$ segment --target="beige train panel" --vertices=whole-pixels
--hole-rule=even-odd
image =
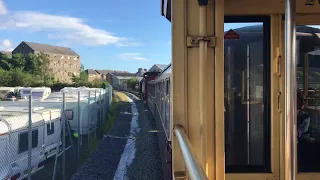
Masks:
[[[172,81],[171,79],[172,87],[172,108],[173,106],[172,115],[172,124],[180,124],[184,126],[186,131],[188,132],[187,115],[186,117],[187,107],[187,101],[186,94],[187,90],[186,79],[186,65],[187,67],[186,58],[187,60],[186,51],[187,51],[185,38],[187,33],[185,28],[186,26],[186,2],[179,0],[181,1],[172,1],[172,37]],[[176,138],[172,137],[172,155],[173,160],[172,164],[173,172],[178,171],[185,171],[185,168],[182,155],[177,142],[176,143]]]
[[[279,83],[280,83],[280,76],[279,64],[282,59],[278,57],[282,57],[281,50],[281,42],[283,38],[281,36],[281,15],[272,15],[271,18],[271,33],[270,31],[271,39],[271,95],[271,165],[272,171],[275,177],[279,177],[280,175],[280,138],[279,140],[280,132],[280,118],[281,120],[280,113],[280,105],[278,101],[278,94],[280,91]]]
[[[299,25],[320,25],[320,8],[318,14],[297,14],[296,19],[296,24]]]
[[[303,174],[299,174],[296,176],[296,180],[319,180],[320,178],[320,174],[318,173],[301,173]]]
[[[259,0],[225,0],[225,15],[258,15],[279,14],[283,14],[285,13],[285,9],[284,0],[263,0],[265,1]],[[318,0],[314,0],[314,5],[305,5],[307,1],[311,1],[309,0],[297,0],[296,3],[296,9],[298,14],[308,14],[319,13],[320,11],[320,4]]]

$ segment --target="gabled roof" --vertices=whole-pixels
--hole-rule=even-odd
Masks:
[[[128,71],[124,71],[114,70],[109,70],[106,69],[102,70],[95,70],[100,74],[107,75],[109,73],[130,73]]]
[[[96,70],[92,69],[88,69],[86,70],[88,74],[99,74]]]
[[[115,76],[131,76],[132,77],[137,75],[135,73],[123,72],[111,72],[110,74],[114,75]]]
[[[169,65],[163,64],[154,64],[157,66],[162,70],[163,70]]]
[[[2,54],[6,54],[10,59],[12,56],[12,52],[8,51],[6,51],[0,50],[0,55]]]
[[[25,43],[31,48],[35,51],[47,53],[58,54],[64,55],[79,56],[78,54],[74,52],[71,48],[57,46],[45,44],[38,43],[32,42],[22,41]]]

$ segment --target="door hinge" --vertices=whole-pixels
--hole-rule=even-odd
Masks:
[[[216,37],[214,36],[200,37],[188,36],[187,39],[187,47],[199,47],[199,42],[202,41],[206,41],[208,43],[208,47],[215,47],[216,43]]]

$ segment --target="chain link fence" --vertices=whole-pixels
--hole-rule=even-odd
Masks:
[[[29,95],[25,95],[26,98],[13,101],[0,101],[0,179],[8,180],[33,179],[39,179],[43,180],[50,179],[69,179],[87,158],[103,136],[103,128],[107,121],[107,115],[112,99],[112,88],[109,84],[105,89],[99,88],[64,88],[59,92],[52,92],[45,88],[38,88],[36,92],[31,89]]]

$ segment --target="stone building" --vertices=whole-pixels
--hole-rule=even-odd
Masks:
[[[46,54],[49,58],[50,62],[50,67],[57,81],[62,82],[71,83],[73,75],[80,75],[80,56],[71,49],[66,47],[62,47],[45,44],[30,42],[22,41],[12,52],[12,54],[20,53],[26,56],[30,53],[35,54],[37,54],[41,52]]]

